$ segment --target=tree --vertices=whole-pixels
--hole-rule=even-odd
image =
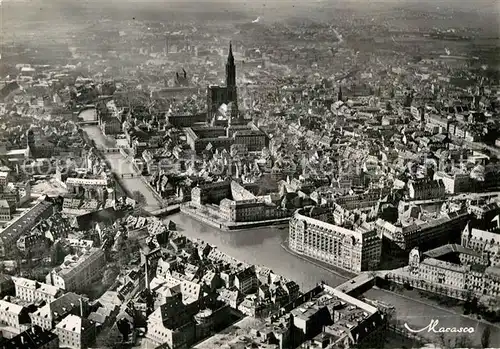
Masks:
[[[440,332],[437,339],[438,341],[438,345],[442,348],[446,348],[447,346],[447,341],[445,336],[444,333]]]
[[[146,204],[147,201],[144,195],[139,191],[134,191],[132,194],[133,197],[132,197],[139,205],[143,205]]]
[[[479,303],[477,298],[475,297],[474,297],[471,302],[470,306],[470,310],[472,314],[478,313],[479,309],[478,304]]]
[[[54,266],[61,264],[64,259],[65,255],[64,251],[60,244],[61,243],[56,242],[52,247],[51,252],[51,264]]]
[[[124,240],[119,249],[117,255],[117,262],[122,266],[128,265],[128,264],[131,260],[132,259],[134,254],[138,253],[140,249],[140,245],[138,241],[135,239],[128,239]]]
[[[474,345],[473,344],[470,338],[465,336],[466,335],[462,335],[458,337],[457,337],[455,341],[454,347],[457,348],[470,348]]]
[[[392,111],[393,109],[391,104],[390,101],[387,101],[385,107],[386,110],[388,111]]]
[[[103,275],[102,282],[103,285],[107,287],[111,286],[116,279],[118,277],[119,273],[116,269],[117,268],[110,268],[106,269]]]
[[[490,342],[491,330],[490,326],[487,326],[483,331],[481,338],[481,344],[483,348],[487,348],[490,346]]]
[[[117,349],[122,348],[120,334],[118,329],[117,326],[113,326],[110,328],[104,329],[99,335],[96,340],[96,343],[98,347],[114,349]]]
[[[122,336],[122,340],[123,342],[127,342],[129,340],[130,330],[130,323],[125,319],[121,319],[117,321],[117,327]]]

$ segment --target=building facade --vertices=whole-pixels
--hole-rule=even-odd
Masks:
[[[92,248],[80,255],[72,255],[66,256],[65,261],[58,267],[52,270],[46,277],[46,282],[59,288],[68,291],[77,291],[82,290],[96,280],[101,277],[103,269],[106,263],[105,253],[100,248]]]
[[[275,205],[262,202],[257,199],[243,200],[236,201],[228,199],[223,199],[220,204],[220,216],[225,220],[231,222],[245,222],[269,220],[284,218],[288,215],[287,211],[278,209]]]
[[[0,300],[0,325],[6,326],[10,328],[8,332],[14,332],[18,334],[26,330],[30,327],[30,321],[29,317],[28,310],[22,306],[8,302],[4,300]]]
[[[407,283],[414,287],[432,292],[446,295],[457,299],[466,300],[471,294],[479,298],[485,296],[494,299],[500,297],[500,268],[495,266],[489,266],[478,264],[471,264],[457,263],[430,257],[425,253],[421,254],[417,248],[413,248],[409,255],[409,266],[394,272],[389,273],[389,278],[401,283]]]
[[[111,186],[111,180],[106,177],[104,178],[68,178],[65,183],[69,193],[71,194],[82,195],[87,199],[98,199],[102,201],[106,198],[107,193],[107,189]]]
[[[55,332],[59,338],[60,343],[60,347],[64,348],[79,349],[85,349],[95,342],[96,336],[96,330],[94,322],[75,315],[67,315],[56,327]]]
[[[5,199],[0,199],[0,221],[10,221],[13,217],[14,212],[15,214],[16,209],[15,205],[12,204],[12,203]]]
[[[23,332],[14,337],[4,341],[0,345],[0,347],[7,349],[10,348],[18,348],[41,349],[56,349],[60,348],[59,338],[56,334],[51,331],[43,329],[35,325]]]
[[[232,46],[230,43],[228,56],[226,64],[226,87],[216,86],[209,86],[207,90],[207,104],[208,110],[207,117],[207,121],[210,122],[213,118],[220,105],[238,101],[237,100],[236,71],[235,61],[234,56],[232,50]]]
[[[39,302],[44,301],[47,303],[51,303],[62,294],[62,290],[55,286],[50,285],[32,280],[20,277],[12,277],[15,287],[15,291],[16,297],[29,302]]]
[[[426,200],[439,198],[443,198],[446,192],[444,184],[442,180],[433,180],[425,179],[423,180],[410,180],[408,184],[408,193],[410,198],[414,200]]]
[[[100,126],[102,131],[104,135],[114,135],[122,133],[122,125],[119,119],[115,117],[109,117],[107,118],[101,122]]]
[[[433,285],[446,287],[448,286],[453,288],[464,289],[466,288],[467,280],[467,274],[470,270],[470,266],[464,265],[464,266],[448,262],[433,258],[426,258],[421,261],[421,257],[417,247],[410,252],[409,259],[409,268],[412,274],[418,276],[420,279]]]
[[[478,252],[484,256],[488,259],[491,266],[500,266],[500,236],[499,232],[494,232],[471,228],[468,224],[462,232],[461,240],[462,246],[466,247]]]
[[[395,249],[408,252],[414,247],[430,245],[435,242],[443,242],[449,239],[453,232],[462,230],[466,224],[470,216],[467,211],[460,211],[456,212],[451,212],[433,220],[425,221],[416,220],[406,223],[393,224],[378,218],[375,224],[377,229],[382,235]]]
[[[199,186],[192,189],[191,194],[192,203],[198,205],[204,205],[208,203],[213,204],[218,204],[225,198],[229,197],[231,194],[231,188],[229,180],[220,182],[205,184]]]
[[[26,211],[9,225],[0,232],[0,255],[5,256],[12,252],[16,245],[17,240],[23,235],[28,234],[35,225],[40,221],[49,218],[54,212],[55,208],[51,202],[47,201],[40,201],[27,211]]]
[[[58,298],[52,302],[48,303],[41,307],[36,311],[30,314],[31,321],[32,325],[38,326],[46,330],[51,330],[62,320],[69,314],[80,315],[85,314],[85,309],[84,304],[87,304],[87,300],[81,296],[71,292],[68,292]]]
[[[439,171],[434,174],[434,180],[441,180],[445,188],[446,193],[451,194],[455,194],[467,192],[471,191],[472,185],[471,187],[472,182],[469,174],[464,173],[448,174],[442,171]]]
[[[357,272],[374,269],[379,265],[381,256],[382,242],[375,229],[363,229],[351,230],[313,218],[306,216],[305,210],[301,209],[295,212],[289,223],[289,246],[292,251],[310,257],[317,259],[340,268]]]
[[[236,68],[231,44],[226,65],[226,86],[207,86],[207,103],[206,126],[195,126],[193,120],[199,120],[195,117],[177,117],[179,118],[172,117],[172,122],[185,126],[190,126],[184,130],[187,141],[193,151],[200,153],[209,148],[213,149],[222,148],[229,151],[232,145],[237,144],[246,146],[249,151],[260,151],[267,145],[268,141],[267,135],[252,123],[249,123],[238,110],[236,76]]]

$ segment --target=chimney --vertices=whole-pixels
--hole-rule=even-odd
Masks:
[[[82,298],[79,298],[80,312],[80,317],[82,317],[83,319],[84,315],[83,302]]]
[[[146,255],[145,266],[145,282],[146,286],[145,284],[147,290],[149,291],[149,283],[148,266],[148,259]]]

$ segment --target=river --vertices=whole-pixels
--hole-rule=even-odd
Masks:
[[[323,280],[334,287],[346,281],[342,277],[287,252],[281,246],[287,236],[288,230],[274,227],[261,228],[238,231],[222,231],[199,222],[186,215],[179,213],[168,218],[176,223],[179,231],[190,238],[199,239],[216,246],[223,252],[236,258],[249,263],[263,265],[270,268],[275,272],[297,282],[303,290],[310,289]],[[439,327],[471,327],[475,330],[470,339],[479,346],[482,332],[486,325],[479,321],[456,314],[449,310],[430,304],[430,300],[418,299],[412,294],[404,296],[377,289],[372,289],[366,293],[366,297],[392,304],[396,307],[396,316],[412,328],[418,329],[427,326],[432,319],[439,320]],[[495,347],[500,347],[500,329],[496,326],[491,329],[491,344]],[[437,334],[425,332],[425,336],[432,340],[436,340]]]
[[[126,159],[119,153],[106,153],[104,156],[111,166],[111,170],[119,177],[123,176],[125,177],[120,179],[121,184],[131,193],[138,191],[143,194],[145,201],[145,210],[152,211],[159,209],[161,204],[153,193],[143,180],[139,177],[128,178],[127,175],[135,172],[130,161]],[[88,126],[81,127],[96,144],[96,146],[105,148],[111,146],[111,147],[116,146],[113,138],[104,136],[100,129],[95,125],[86,125]]]
[[[190,238],[203,240],[208,243],[215,245],[223,252],[243,261],[253,264],[263,265],[270,268],[275,272],[297,282],[303,290],[312,289],[319,281],[324,281],[333,286],[343,283],[345,279],[319,266],[290,254],[281,247],[288,234],[288,230],[275,227],[270,227],[236,231],[222,231],[199,222],[181,213],[168,217],[177,224],[179,231]],[[439,320],[439,327],[473,327],[474,331],[470,338],[475,345],[479,345],[482,332],[486,326],[483,322],[456,314],[448,309],[433,305],[427,299],[420,299],[413,294],[406,296],[376,289],[372,289],[366,293],[367,298],[375,299],[392,304],[396,307],[396,315],[399,320],[407,323],[412,328],[418,329],[427,326],[433,320]],[[154,206],[157,202],[144,182],[137,178],[123,179],[130,191],[140,190],[148,200],[148,205]],[[97,126],[87,126],[83,128],[98,145],[104,144],[106,140]],[[123,164],[128,160],[116,154],[107,154],[117,172],[129,167]],[[500,327],[494,326],[491,331],[491,347],[500,347]],[[426,332],[424,335],[435,341],[438,334]]]

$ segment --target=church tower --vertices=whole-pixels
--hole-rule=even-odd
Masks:
[[[226,65],[226,83],[228,102],[232,102],[237,100],[236,89],[236,70],[234,58],[232,50],[232,43],[230,43],[228,57]]]
[[[35,157],[33,153],[36,151],[35,150],[35,138],[33,130],[29,129],[31,130],[28,130],[26,135],[27,139],[27,147],[29,147],[29,150],[31,154],[33,154],[33,157]]]
[[[236,72],[235,62],[232,50],[232,44],[230,43],[228,56],[226,64],[226,87],[218,86],[207,86],[207,123],[209,124],[215,121],[214,117],[219,107],[223,104],[229,105],[229,103],[237,101]]]

